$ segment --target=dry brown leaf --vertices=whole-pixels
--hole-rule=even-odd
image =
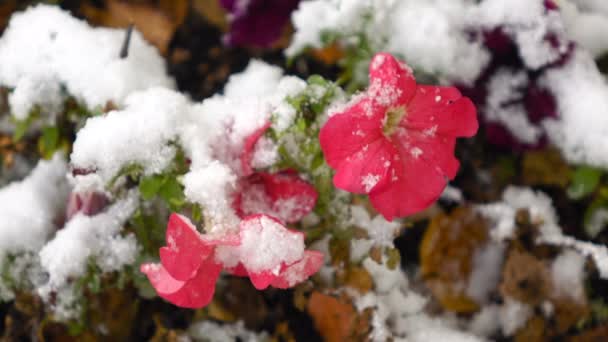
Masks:
[[[325,341],[334,342],[348,341],[355,329],[357,317],[357,313],[354,306],[343,298],[339,299],[329,295],[323,294],[319,292],[313,292],[308,303],[308,313],[312,316],[315,326]]]
[[[547,150],[531,151],[524,153],[522,168],[523,166],[522,175],[524,184],[529,185],[546,185],[562,187],[563,188],[567,186],[570,180],[571,169],[563,158],[560,152],[554,149],[545,149]]]
[[[488,234],[487,221],[472,209],[464,206],[456,209],[449,215],[441,213],[432,219],[422,241],[420,249],[421,271],[423,279],[435,297],[446,310],[463,313],[476,311],[478,307],[477,303],[465,293],[467,283],[473,268],[473,258],[476,250],[486,244],[488,240]]]
[[[81,4],[81,10],[85,17],[93,24],[117,28],[125,28],[132,24],[141,32],[146,40],[158,48],[162,55],[167,54],[168,45],[177,28],[184,21],[188,8],[188,0],[182,0],[171,1],[165,0],[160,0],[157,2],[128,2],[116,0],[104,0],[105,8],[100,9],[88,3]]]

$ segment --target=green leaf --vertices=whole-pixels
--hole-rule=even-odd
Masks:
[[[53,154],[59,147],[60,132],[58,127],[54,126],[47,126],[42,129],[42,134],[38,141],[38,145],[41,155],[46,159],[51,158]]]
[[[176,177],[170,175],[165,178],[165,181],[162,186],[159,190],[159,196],[164,199],[171,209],[176,211],[180,209],[185,203],[185,197],[183,192],[183,188],[182,184],[178,181]]]
[[[166,180],[165,176],[159,175],[156,175],[148,177],[142,179],[139,185],[139,189],[142,197],[145,200],[149,200],[155,197],[163,186]]]
[[[577,169],[573,174],[570,186],[568,187],[567,192],[568,196],[572,199],[577,200],[582,198],[586,196],[595,191],[600,181],[602,171],[598,169],[593,168],[586,166],[582,166]]]

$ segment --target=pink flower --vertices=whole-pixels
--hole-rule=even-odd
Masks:
[[[277,218],[286,223],[293,223],[299,221],[306,215],[311,212],[315,205],[318,196],[315,188],[300,178],[295,171],[288,170],[281,172],[272,174],[259,172],[253,174],[242,181],[240,191],[235,197],[234,207],[237,213],[240,217],[244,217],[255,214],[266,214]]]
[[[415,213],[428,207],[438,198],[446,185],[446,179],[454,179],[460,164],[453,155],[456,138],[473,136],[478,128],[475,106],[454,87],[417,85],[410,68],[387,53],[378,53],[370,63],[370,86],[366,92],[354,99],[344,110],[331,116],[320,132],[320,143],[328,164],[337,171],[333,179],[335,186],[350,192],[369,195],[371,203],[387,220]]]
[[[249,277],[256,288],[261,289],[271,286],[279,288],[289,288],[305,280],[322,266],[324,256],[320,252],[304,250],[303,234],[286,228],[277,220],[265,215],[255,215],[241,220],[239,234],[214,238],[199,234],[187,218],[174,213],[170,218],[166,234],[167,246],[161,248],[160,253],[161,264],[143,264],[140,268],[141,272],[146,274],[159,296],[180,307],[197,308],[206,306],[212,299],[215,289],[215,284],[223,267],[235,274]]]

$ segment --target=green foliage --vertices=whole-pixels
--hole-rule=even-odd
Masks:
[[[590,194],[595,191],[599,184],[602,175],[602,171],[598,169],[587,166],[582,166],[578,168],[573,172],[571,183],[567,190],[568,195],[571,199],[578,200]]]

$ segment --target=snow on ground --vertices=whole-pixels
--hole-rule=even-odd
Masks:
[[[530,189],[511,186],[504,191],[502,201],[484,205],[479,205],[478,209],[484,216],[493,221],[494,224],[490,234],[497,242],[508,239],[515,235],[515,217],[518,209],[526,209],[530,212],[531,222],[539,226],[539,235],[536,242],[571,248],[579,254],[592,259],[598,269],[600,277],[608,280],[608,247],[577,240],[569,236],[564,235],[558,225],[558,219],[549,197],[540,191],[536,192]],[[574,262],[566,260],[570,263],[574,264]],[[580,276],[583,272],[578,272]]]

